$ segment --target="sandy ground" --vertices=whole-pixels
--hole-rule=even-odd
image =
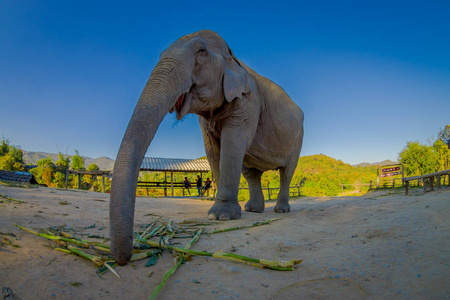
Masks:
[[[294,199],[291,203],[291,213],[282,215],[283,219],[267,225],[211,235],[203,235],[193,248],[212,252],[220,250],[258,258],[287,260],[300,258],[304,261],[293,271],[281,272],[210,258],[194,257],[169,278],[158,299],[441,299],[450,298],[450,189],[448,188],[425,194],[420,190],[413,190],[412,195],[407,197],[400,191],[377,191],[358,197],[323,197]],[[15,223],[34,229],[41,229],[53,226],[67,226],[81,233],[109,236],[109,195],[91,192],[58,190],[49,188],[23,188],[0,186],[0,193],[25,202],[26,203],[0,202],[0,238],[6,237],[20,248],[5,244],[0,247],[0,288],[9,286],[17,298],[23,299],[147,299],[164,274],[173,264],[173,257],[167,251],[155,266],[146,268],[144,260],[116,268],[123,282],[109,272],[100,277],[96,273],[97,268],[91,262],[76,256],[52,250],[45,239],[20,230],[11,224]],[[179,222],[196,218],[205,220],[212,202],[191,198],[170,198],[158,199],[142,197],[136,200],[135,231],[142,225],[150,223],[156,215]],[[209,226],[207,230],[247,225],[281,216],[273,212],[274,202],[267,204],[266,212],[259,214],[243,212],[240,220],[222,222]]]

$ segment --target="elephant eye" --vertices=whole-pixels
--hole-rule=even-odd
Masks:
[[[201,53],[202,54],[206,52],[206,48],[200,48],[197,53]]]

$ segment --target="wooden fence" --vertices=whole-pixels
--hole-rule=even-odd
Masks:
[[[369,186],[369,190],[379,188],[399,187],[403,187],[403,183],[402,178],[394,178],[390,179],[380,180],[377,184],[377,181],[370,181]]]
[[[445,185],[446,179],[447,178],[448,185],[450,186],[450,169],[438,172],[423,175],[411,177],[407,177],[403,179],[405,187],[405,195],[409,195],[409,186],[410,188],[412,182],[417,181],[417,186],[419,186],[420,182],[422,182],[424,190],[424,192],[427,192],[428,187],[429,191],[433,191],[434,189],[434,185],[436,184],[438,189],[440,189],[441,185]]]
[[[164,189],[164,196],[167,197],[168,195],[167,190],[172,188],[171,183],[166,181],[160,182],[147,182],[139,181],[137,185],[137,189],[145,189],[147,197],[149,194],[149,189]],[[280,188],[272,188],[262,188],[265,198],[265,200],[269,200],[276,199],[277,195],[272,195]],[[182,197],[191,196],[186,190],[187,190],[184,186],[184,182],[173,182],[173,188],[178,190],[182,189]],[[290,191],[289,193],[291,197],[300,197],[300,191],[301,185],[297,185],[295,186],[290,186]],[[210,188],[213,199],[216,194],[217,190],[216,188]],[[197,193],[197,188],[194,183],[189,189],[190,190],[194,190],[194,193]],[[239,190],[249,190],[249,188],[241,188],[240,186]],[[206,195],[209,196],[209,193]]]
[[[265,200],[269,200],[276,199],[278,194],[277,192],[276,195],[272,195],[275,191],[279,191],[280,188],[273,188],[267,187],[269,188],[262,188],[263,193],[265,197]],[[301,186],[299,185],[295,185],[297,186],[290,186],[289,189],[289,196],[292,197],[300,197],[301,195],[300,190]],[[240,187],[239,190],[239,191],[244,190],[249,190],[249,188],[244,188]],[[214,196],[215,194],[215,189],[214,191]],[[266,191],[265,193],[263,192]],[[267,199],[266,197],[267,195]]]

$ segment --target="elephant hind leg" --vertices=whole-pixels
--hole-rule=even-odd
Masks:
[[[261,186],[261,177],[263,172],[257,169],[253,168],[248,168],[243,165],[242,173],[244,177],[247,181],[249,186],[250,196],[249,200],[245,206],[245,210],[251,212],[256,212],[261,213],[264,211],[265,205],[264,201],[264,197]]]
[[[274,208],[274,211],[278,213],[285,213],[290,212],[289,197],[289,187],[293,174],[287,174],[289,173],[287,169],[288,168],[282,168],[279,170],[280,174],[280,190],[277,198],[277,202]]]
[[[297,145],[295,146],[287,166],[279,169],[280,179],[280,190],[277,198],[277,202],[273,210],[278,213],[285,213],[290,212],[289,197],[289,189],[291,181],[298,163],[300,152],[302,147],[303,137],[303,126],[300,132],[300,136],[299,136]]]
[[[277,202],[274,208],[274,211],[278,213],[285,213],[290,212],[289,197],[289,187],[295,170],[296,164],[290,164],[290,165],[284,168],[280,168],[279,170],[280,176],[280,190],[277,198]]]

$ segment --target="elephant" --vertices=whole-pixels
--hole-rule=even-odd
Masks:
[[[140,167],[145,154],[159,126],[166,114],[175,112],[177,120],[181,120],[186,114],[197,114],[202,132],[207,158],[211,168],[213,177],[218,186],[215,202],[207,214],[209,219],[226,220],[239,219],[241,215],[241,207],[238,202],[238,192],[241,173],[248,182],[251,197],[245,207],[245,211],[262,213],[265,208],[264,198],[261,186],[261,176],[265,170],[279,170],[280,178],[280,189],[274,211],[281,213],[289,212],[289,185],[298,162],[303,140],[303,111],[296,105],[282,88],[270,80],[258,74],[236,58],[224,39],[218,33],[208,30],[203,30],[179,38],[163,51],[146,84],[135,108],[123,137],[114,167],[110,198],[111,255],[122,265],[126,264],[132,256],[133,228],[136,188]]]

